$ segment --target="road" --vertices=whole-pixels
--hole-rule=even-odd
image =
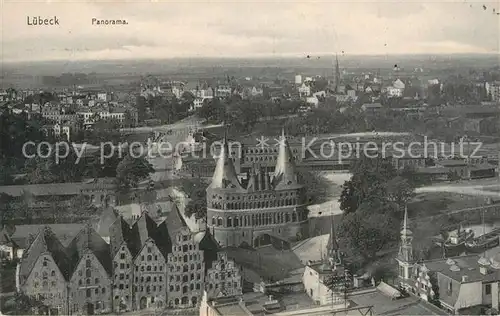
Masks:
[[[459,193],[460,194],[477,196],[494,197],[500,198],[500,191],[495,191],[490,189],[500,188],[500,183],[497,177],[494,179],[487,179],[480,181],[475,181],[459,183],[442,184],[438,184],[420,188],[416,188],[416,193],[437,192]]]
[[[169,151],[170,148],[175,149],[178,144],[187,140],[189,133],[194,130],[209,129],[223,126],[221,125],[202,125],[202,120],[195,117],[190,117],[172,124],[159,126],[151,128],[146,128],[147,130],[140,128],[135,129],[134,132],[141,133],[151,131],[162,133],[165,135],[156,142],[163,143],[160,148],[166,149],[165,150],[158,152],[158,150],[153,149],[150,153],[148,160],[153,166],[155,173],[151,175],[151,179],[156,182],[171,180],[173,177],[172,169],[173,170],[175,161],[172,156],[173,152]],[[167,134],[168,130],[172,133]]]

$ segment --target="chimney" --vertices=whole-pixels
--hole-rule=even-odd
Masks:
[[[488,274],[488,270],[487,267],[483,266],[481,266],[480,269],[480,273],[484,275],[487,275]]]
[[[355,276],[354,274],[353,279],[354,285],[353,283],[354,288],[358,288],[360,285],[360,280],[356,274]]]
[[[462,283],[464,283],[468,281],[468,276],[467,275],[463,275],[462,278]]]

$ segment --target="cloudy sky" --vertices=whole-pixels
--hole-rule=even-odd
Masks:
[[[71,59],[122,59],[135,58],[292,56],[330,54],[335,52],[353,55],[367,54],[476,53],[498,53],[500,33],[500,8],[498,2],[429,0],[425,1],[369,1],[257,1],[176,1],[160,0],[127,2],[123,1],[54,1],[48,0],[41,2],[3,0],[0,17],[2,54],[2,61]],[[27,16],[58,17],[60,25],[39,27],[27,25]],[[94,17],[98,19],[126,19],[129,25],[121,26],[96,26],[91,23]]]

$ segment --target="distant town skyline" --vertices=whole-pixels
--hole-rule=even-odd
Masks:
[[[499,37],[500,8],[497,2],[461,1],[433,1],[421,2],[371,1],[348,2],[333,1],[326,3],[289,1],[284,3],[268,2],[202,2],[183,3],[168,1],[123,3],[116,2],[58,2],[54,1],[36,2],[4,1],[2,19],[2,58],[3,62],[22,61],[149,59],[195,57],[299,57],[308,55],[312,58],[333,54],[360,55],[429,54],[499,54]],[[27,23],[28,17],[32,19],[38,17],[47,18],[58,17],[59,25],[34,26]],[[126,20],[128,25],[92,25],[92,19]]]

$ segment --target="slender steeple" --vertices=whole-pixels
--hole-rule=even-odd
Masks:
[[[330,234],[327,245],[327,257],[329,260],[331,265],[333,266],[337,266],[342,264],[342,260],[336,235],[334,222],[333,217],[334,217],[332,214]]]
[[[333,86],[335,90],[336,93],[338,89],[338,87],[340,84],[340,72],[338,59],[338,55],[336,53],[335,58],[335,64],[334,75],[334,79]]]
[[[401,242],[399,250],[398,259],[405,262],[412,262],[413,260],[413,255],[412,240],[413,238],[411,230],[409,228],[408,217],[407,206],[405,206],[405,210],[402,230],[401,231]]]
[[[297,175],[293,158],[290,148],[285,136],[284,129],[282,129],[282,133],[279,145],[279,149],[276,166],[274,172],[273,185],[275,189],[283,189],[287,188],[300,186],[298,182]]]
[[[243,190],[239,181],[237,175],[233,162],[230,156],[226,134],[225,134],[221,150],[215,170],[211,183],[209,188],[214,189],[230,189]]]

